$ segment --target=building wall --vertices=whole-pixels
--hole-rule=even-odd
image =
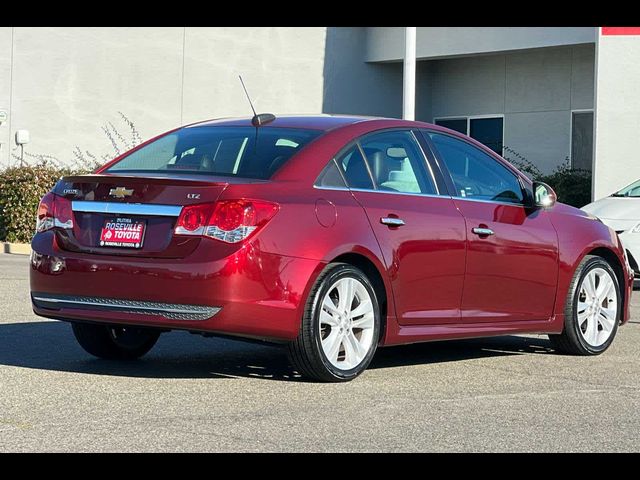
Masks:
[[[0,27],[0,110],[10,113],[11,101],[11,70],[12,48],[12,32],[11,28]],[[6,164],[6,160],[10,147],[9,141],[11,134],[10,124],[11,118],[9,114],[9,119],[0,125],[0,168]]]
[[[602,198],[618,190],[636,180],[640,179],[640,76],[640,36],[600,36],[597,44],[596,109],[595,116],[594,199]]]
[[[323,113],[344,113],[402,118],[402,64],[372,64],[364,62],[366,44],[367,28],[327,27],[323,85]]]
[[[113,153],[110,142],[101,130],[101,125],[112,122],[126,138],[127,127],[117,112],[122,112],[133,121],[144,139],[184,123],[223,116],[249,115],[250,109],[237,77],[241,73],[258,110],[277,113],[320,112],[323,106],[323,83],[326,27],[302,28],[284,27],[262,28],[168,28],[42,28],[2,27],[0,31],[0,109],[9,110],[9,121],[0,127],[0,166],[6,166],[17,149],[12,137],[16,129],[29,129],[31,136],[26,152],[51,155],[68,164],[73,158],[72,150],[77,146],[98,156]]]
[[[26,153],[51,155],[66,163],[73,162],[75,146],[99,157],[113,155],[111,144],[101,128],[111,122],[127,138],[128,128],[117,112],[122,112],[133,121],[144,139],[181,124],[223,116],[248,115],[250,110],[236,76],[241,72],[258,110],[279,113],[348,113],[400,117],[402,105],[402,63],[365,63],[382,35],[388,48],[402,41],[402,29],[349,27],[274,28],[40,28],[4,27],[0,29],[0,108],[9,111],[9,121],[0,126],[0,167],[16,161],[10,156],[19,152],[12,138],[17,129],[28,129],[32,135]],[[593,45],[588,44],[487,55],[468,55],[489,49],[515,49],[554,43],[588,43],[593,28],[464,28],[419,28],[419,55],[425,57],[466,53],[465,57],[420,61],[417,70],[417,118],[430,121],[438,116],[505,114],[505,143],[548,171],[570,154],[570,110],[593,108]]]
[[[570,155],[571,126],[571,110],[593,108],[594,46],[587,44],[567,47],[556,47],[493,55],[484,55],[420,62],[428,65],[418,70],[418,88],[429,89],[430,93],[419,96],[418,118],[432,122],[435,118],[478,115],[504,115],[504,145],[514,150],[535,164],[544,172],[548,172],[561,163]]]
[[[596,28],[592,27],[417,27],[416,52],[417,58],[421,59],[517,50],[554,46],[595,43]],[[367,36],[366,59],[370,62],[402,61],[404,54],[404,27],[370,27]]]

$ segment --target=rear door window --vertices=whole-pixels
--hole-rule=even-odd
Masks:
[[[336,161],[343,173],[349,187],[357,189],[372,189],[374,188],[369,169],[357,145],[354,146],[338,157]]]
[[[361,145],[378,190],[405,193],[437,194],[436,187],[431,177],[426,170],[426,161],[412,132],[404,130],[392,130],[371,135],[362,139]]]

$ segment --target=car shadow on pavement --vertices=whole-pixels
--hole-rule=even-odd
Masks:
[[[254,378],[287,381],[307,381],[291,368],[285,350],[275,346],[250,343],[222,338],[205,338],[184,332],[163,333],[154,349],[141,359],[130,363],[97,359],[84,352],[76,342],[69,324],[62,322],[43,321],[6,324],[0,324],[0,365],[47,370],[113,376],[149,378]],[[469,359],[508,355],[550,353],[551,349],[547,338],[506,336],[502,337],[436,342],[390,347],[379,349],[369,368],[376,369],[434,363],[452,362]]]
[[[511,355],[536,354],[555,354],[547,337],[500,336],[483,338],[429,342],[382,348],[378,350],[370,368],[383,368],[421,364],[440,363],[454,361]]]

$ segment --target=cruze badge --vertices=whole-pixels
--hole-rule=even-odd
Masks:
[[[110,189],[109,194],[111,196],[118,198],[123,198],[127,196],[131,196],[133,193],[133,189],[128,189],[124,187],[118,187]]]

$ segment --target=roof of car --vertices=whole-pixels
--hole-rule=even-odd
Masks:
[[[314,114],[316,115],[277,115],[275,120],[260,128],[272,127],[295,128],[301,128],[328,131],[340,127],[356,123],[374,120],[383,120],[379,117],[350,115]],[[214,126],[252,126],[251,121],[251,117],[238,117],[236,118],[223,118],[204,121],[188,125],[187,127]],[[392,121],[395,120],[402,122],[397,119],[383,119]]]

